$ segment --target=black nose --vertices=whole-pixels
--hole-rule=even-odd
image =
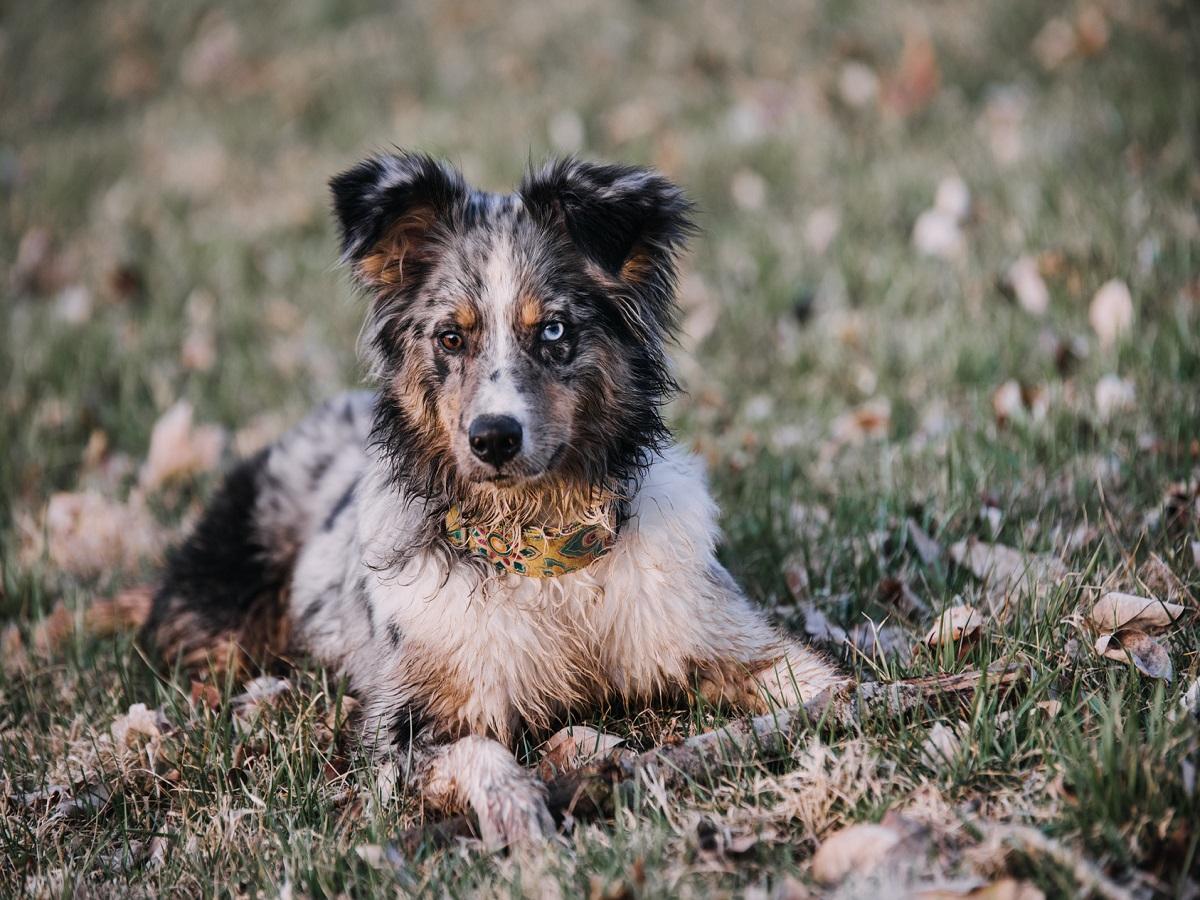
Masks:
[[[514,417],[502,415],[484,415],[476,418],[470,425],[468,435],[472,451],[481,460],[497,467],[510,460],[519,452],[522,442],[522,429],[520,424]]]

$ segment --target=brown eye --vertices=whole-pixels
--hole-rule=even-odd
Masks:
[[[448,352],[455,353],[461,351],[465,343],[463,337],[459,332],[453,331],[447,331],[440,334],[438,338],[441,347]]]

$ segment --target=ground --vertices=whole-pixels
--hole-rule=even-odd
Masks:
[[[8,8],[1,19],[0,310],[0,654],[0,894],[315,896],[407,892],[596,897],[890,895],[934,887],[974,896],[1196,896],[1200,879],[1197,721],[1200,429],[1200,14],[1187,0],[719,3],[623,2],[200,5],[44,2]],[[402,854],[392,840],[422,816],[411,799],[385,809],[371,800],[372,774],[343,721],[353,702],[314,666],[279,683],[183,685],[153,677],[108,599],[151,580],[162,548],[193,517],[222,465],[254,449],[320,399],[362,381],[353,350],[362,311],[335,259],[323,180],[368,151],[397,144],[447,155],[484,187],[511,186],[529,160],[563,152],[658,165],[696,197],[703,230],[686,262],[675,428],[708,462],[727,537],[723,558],[754,599],[864,679],[908,677],[1008,661],[1028,667],[1029,679],[1008,694],[986,687],[969,707],[809,733],[788,751],[678,790],[643,782],[622,808],[537,854],[488,856],[470,845]],[[639,750],[722,724],[722,713],[700,707],[588,720]],[[1121,631],[1105,659],[1093,605],[1107,589],[1175,603]],[[813,857],[850,823],[881,823],[837,838],[861,854],[844,880]],[[978,614],[957,639],[924,640],[942,611],[969,604]]]

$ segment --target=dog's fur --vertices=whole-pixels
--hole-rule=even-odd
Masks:
[[[555,720],[611,700],[646,704],[698,689],[707,699],[750,710],[802,700],[843,679],[828,662],[772,629],[716,560],[717,513],[696,460],[670,444],[660,407],[674,388],[664,352],[674,326],[676,257],[692,229],[689,204],[678,188],[651,170],[563,161],[528,175],[515,194],[497,195],[471,190],[453,168],[424,156],[404,153],[370,159],[331,180],[344,260],[371,303],[361,343],[378,391],[341,397],[322,407],[280,441],[232,471],[190,538],[172,555],[146,631],[166,659],[194,665],[265,663],[302,649],[347,675],[363,706],[365,735],[380,757],[440,808],[471,806],[492,846],[542,836],[551,827],[539,782],[518,765],[509,748],[521,727],[543,732]],[[547,580],[499,573],[449,543],[444,520],[453,505],[469,523],[520,537],[523,528],[600,525],[616,534],[612,551],[584,569]],[[497,466],[472,453],[468,432],[480,416],[506,415],[521,426],[521,450]]]

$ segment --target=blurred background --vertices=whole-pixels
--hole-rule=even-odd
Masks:
[[[482,187],[507,191],[530,162],[565,153],[655,165],[685,186],[700,206],[703,231],[685,265],[680,373],[689,394],[673,410],[684,437],[705,453],[728,500],[759,481],[785,512],[804,490],[844,493],[857,477],[870,497],[889,485],[879,460],[938,471],[955,436],[1008,447],[979,468],[1063,455],[1094,466],[1094,425],[1165,441],[1195,433],[1197,262],[1197,14],[1185,2],[1071,2],[785,3],[329,3],[312,0],[247,5],[47,2],[8,8],[0,28],[3,308],[0,490],[8,556],[36,539],[50,493],[88,487],[115,501],[208,471],[224,457],[260,446],[315,401],[361,380],[353,349],[362,310],[335,261],[325,179],[368,153],[396,145],[446,156]],[[179,459],[164,450],[149,476],[144,462],[153,425],[169,410]],[[778,517],[760,504],[733,532],[779,532]]]

